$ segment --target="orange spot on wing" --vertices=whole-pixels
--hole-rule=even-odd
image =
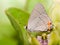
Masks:
[[[50,27],[51,23],[49,20],[48,24],[48,28],[50,31]]]

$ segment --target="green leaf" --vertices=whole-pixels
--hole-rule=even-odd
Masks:
[[[5,12],[9,12],[15,19],[19,21],[19,23],[25,26],[26,25],[27,25],[28,20],[29,16],[29,15],[30,14],[25,11],[19,10],[21,9],[14,8],[10,8]]]
[[[16,33],[10,23],[5,24],[7,23],[1,21],[0,24],[0,45],[17,45],[17,40],[13,38]]]
[[[24,25],[26,25],[29,17],[29,14],[19,9],[15,8],[8,8],[10,9],[6,10],[6,13],[8,17],[11,22],[12,25],[15,29],[17,33],[18,39],[18,45],[29,45],[28,37],[28,33],[27,32],[24,28]]]
[[[55,30],[51,33],[49,41],[49,45],[59,45],[60,41],[59,43],[60,39],[60,38],[57,31]]]

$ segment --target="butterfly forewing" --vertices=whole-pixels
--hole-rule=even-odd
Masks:
[[[45,9],[44,8],[41,4],[37,4],[33,10],[30,16],[28,23],[28,30],[33,31],[47,31],[48,27],[47,26],[48,21],[51,21],[47,14],[46,13]]]

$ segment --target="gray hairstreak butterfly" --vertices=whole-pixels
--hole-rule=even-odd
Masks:
[[[50,19],[45,10],[43,6],[41,5],[43,4],[37,4],[34,8],[32,12],[28,21],[27,31],[28,30],[32,32],[43,32],[50,31],[53,27],[51,19]]]
[[[47,38],[47,36],[46,35],[47,33],[48,35],[50,31],[51,33],[51,30],[53,27],[51,19],[50,19],[45,10],[42,4],[37,4],[34,8],[32,12],[28,21],[27,30],[31,32],[37,32],[41,33],[41,37],[43,37],[43,39]],[[43,42],[44,42],[44,41],[43,40]],[[47,44],[46,43],[46,45],[47,45]],[[46,34],[45,34],[45,33],[46,33]]]

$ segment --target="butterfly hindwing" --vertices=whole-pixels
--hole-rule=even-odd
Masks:
[[[47,31],[47,27],[48,29],[47,25],[48,21],[51,21],[47,14],[46,13],[45,9],[44,8],[41,4],[37,4],[33,10],[30,16],[28,23],[28,30],[33,31]]]

